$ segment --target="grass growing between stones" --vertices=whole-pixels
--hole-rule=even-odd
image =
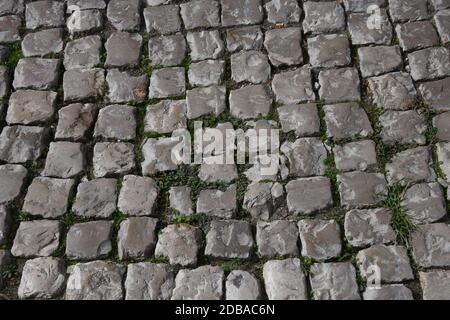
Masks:
[[[6,47],[8,47],[10,51],[8,57],[4,63],[3,64],[12,70],[14,70],[19,60],[23,58],[23,52],[22,54],[20,42],[16,42],[18,43],[11,44]]]

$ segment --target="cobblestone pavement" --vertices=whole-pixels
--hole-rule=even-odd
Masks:
[[[450,0],[356,0],[328,1],[264,0],[77,0],[55,1],[0,0],[0,265],[2,298],[96,299],[450,299],[450,228],[448,215],[450,172]],[[171,132],[184,127],[192,131],[194,120],[202,119],[204,127],[281,129],[281,163],[277,174],[261,178],[255,165],[213,164],[190,165],[170,163]],[[369,4],[382,7],[368,13]]]

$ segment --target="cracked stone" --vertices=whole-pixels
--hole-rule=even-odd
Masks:
[[[25,13],[26,27],[28,29],[36,29],[42,27],[57,27],[64,26],[65,22],[65,7],[63,2],[55,1],[34,1],[36,2],[26,3],[26,9]]]
[[[366,77],[375,76],[394,71],[401,68],[403,64],[402,58],[399,46],[395,45],[396,46],[384,46],[366,47],[358,48],[358,55],[360,63],[360,68],[362,77]]]
[[[327,33],[339,31],[343,30],[345,27],[345,22],[344,11],[342,7],[338,1],[334,1],[330,2],[307,2],[303,5],[305,12],[305,18],[303,22],[303,28],[305,33]]]
[[[432,172],[430,168],[431,159],[430,150],[426,147],[417,147],[415,148],[406,150],[398,153],[393,156],[390,162],[386,164],[387,178],[389,185],[398,182],[404,184],[430,180],[432,176]]]
[[[210,223],[210,228],[206,236],[206,240],[205,255],[215,258],[230,259],[249,259],[250,257],[254,242],[249,222],[237,220],[215,220]]]
[[[105,87],[105,78],[104,69],[95,68],[93,69],[75,69],[64,72],[63,81],[64,100],[69,101],[91,99],[95,99],[103,96]]]
[[[328,103],[335,103],[349,101],[360,101],[360,93],[359,86],[360,82],[357,69],[353,68],[341,68],[339,69],[332,69],[320,71],[318,79],[320,84],[319,95],[321,99]]]
[[[58,110],[58,119],[59,119],[55,133],[55,139],[70,139],[76,141],[78,141],[86,138],[88,133],[91,129],[93,125],[95,116],[97,115],[97,107],[93,104],[84,104],[78,103],[74,104],[71,104]]]
[[[15,200],[20,194],[27,175],[27,169],[20,165],[4,164],[6,165],[0,165],[0,204],[6,204]]]
[[[189,67],[188,73],[189,83],[194,86],[202,86],[204,87],[212,85],[217,85],[221,83],[223,79],[224,71],[225,64],[223,60],[206,60],[201,62],[192,63]]]
[[[25,197],[22,209],[23,211],[32,215],[50,219],[59,217],[65,214],[68,208],[69,197],[76,181],[69,179],[57,179],[41,177],[35,177],[29,187]]]
[[[149,105],[147,108],[146,113],[144,121],[144,132],[156,132],[162,134],[170,133],[177,129],[185,128],[187,127],[186,114],[186,100],[164,100],[152,105]]]
[[[174,67],[170,68],[166,68],[155,70],[152,73],[150,81],[149,96],[151,98],[165,98],[173,96],[180,96],[184,94],[186,89],[185,86],[185,72],[184,68],[180,67]]]
[[[400,284],[393,284],[389,285],[383,285],[378,288],[376,287],[367,287],[365,291],[363,292],[363,296],[364,300],[413,300],[413,296],[411,290],[404,285]]]
[[[326,169],[325,162],[327,155],[327,151],[320,138],[301,138],[292,142],[288,141],[284,142],[280,149],[282,153],[286,156],[289,162],[289,175],[293,177],[307,177],[311,176],[324,175]]]
[[[381,137],[383,141],[388,144],[398,143],[403,144],[420,144],[422,145],[426,143],[425,133],[427,129],[425,117],[414,110],[407,111],[388,111],[381,115],[379,119],[382,128],[381,131]]]
[[[428,48],[424,49],[408,54],[409,65],[411,70],[410,72],[413,79],[417,81],[424,80],[433,80],[433,79],[450,75],[450,53],[449,49],[442,47],[436,47],[432,48]]]
[[[297,245],[298,237],[298,230],[295,221],[279,220],[275,220],[270,222],[257,221],[256,241],[258,246],[258,252],[262,257],[271,258],[282,256],[298,256],[298,249]]]
[[[272,0],[268,2],[264,5],[267,12],[267,21],[274,24],[279,23],[296,23],[300,22],[300,16],[302,11],[298,4],[296,0]]]
[[[49,299],[54,298],[63,292],[64,289],[66,269],[63,260],[59,258],[49,257],[44,258],[37,258],[26,261],[23,269],[19,287],[18,290],[18,297],[21,299],[28,299],[32,298],[43,299]]]
[[[148,75],[133,76],[126,71],[122,72],[116,69],[108,71],[106,79],[109,89],[108,94],[108,98],[110,102],[115,103],[139,103],[145,101],[147,97],[148,79]]]
[[[157,264],[145,262],[141,263],[128,264],[127,277],[125,283],[126,295],[125,300],[169,300],[172,294],[173,289],[175,285],[174,278],[174,273],[170,268],[170,267],[164,264]]]
[[[310,103],[306,104],[292,104],[280,107],[277,108],[279,119],[283,132],[289,132],[294,131],[297,137],[308,136],[319,134],[320,130],[320,121],[318,113],[317,106],[315,103]]]
[[[378,244],[372,246],[369,248],[359,251],[356,257],[357,264],[362,278],[366,279],[372,275],[378,269],[379,271],[377,272],[380,277],[380,281],[387,282],[387,283],[398,282],[414,279],[413,271],[411,267],[407,251],[405,247],[396,245],[387,246]]]
[[[201,190],[197,202],[197,213],[202,213],[208,216],[217,217],[227,219],[231,219],[235,214],[237,209],[236,194],[236,185],[230,185],[225,191],[210,189]]]
[[[265,116],[269,113],[272,102],[272,100],[268,94],[265,85],[249,85],[239,89],[233,90],[232,89],[229,97],[230,103],[230,110],[232,115],[239,118],[244,119],[248,119],[255,118],[259,116]]]
[[[353,265],[349,262],[342,262],[340,263],[316,263],[311,266],[311,273],[310,280],[314,298],[317,300],[360,300],[358,285],[356,279],[356,271]]]
[[[96,143],[93,152],[93,173],[96,178],[112,175],[120,175],[128,173],[135,168],[134,153],[134,145],[130,143],[124,143],[106,142],[104,143]]]
[[[123,179],[118,201],[118,209],[125,214],[131,216],[141,216],[152,215],[156,205],[156,200],[158,195],[157,188],[155,181],[150,178],[131,175],[126,175]]]
[[[172,300],[221,300],[223,295],[223,283],[225,278],[223,269],[218,266],[205,265],[194,269],[181,269],[178,273],[175,280],[175,287],[173,291]]]
[[[398,37],[401,48],[405,51],[410,51],[439,45],[439,38],[437,33],[434,27],[430,21],[415,21],[402,24],[398,24],[395,29]]]
[[[308,298],[306,279],[302,271],[302,267],[300,259],[296,258],[290,258],[283,260],[270,260],[265,263],[263,269],[263,276],[265,285],[265,289],[269,300],[307,300]]]
[[[56,29],[51,29],[39,31],[34,33],[30,33],[25,36],[21,44],[22,52],[25,57],[29,57],[36,56],[43,57],[50,54],[57,54],[62,52],[64,44],[63,41],[63,28],[54,28]]]
[[[107,13],[107,18],[116,29],[120,31],[136,31],[139,29],[141,21],[139,12],[141,4],[141,0],[129,0],[125,2],[121,0],[112,0],[108,2]]]
[[[47,128],[31,126],[19,126],[5,126],[0,136],[0,160],[1,160],[11,163],[24,163],[28,161],[34,161],[39,159],[47,145],[47,141],[49,136],[49,131]]]
[[[340,236],[340,229],[339,225],[336,221],[332,220],[303,219],[298,222],[298,226],[301,243],[302,244],[301,255],[317,260],[327,260],[341,254],[342,246]]]
[[[39,123],[44,123],[49,120],[50,120],[53,115],[56,108],[56,103],[57,93],[52,91],[19,90],[12,93],[10,97],[8,110],[5,121],[6,120],[8,124],[22,124],[27,125]]]
[[[226,108],[226,88],[223,86],[209,86],[211,87],[199,88],[195,88],[186,92],[187,118],[190,119],[194,119],[205,115],[212,114],[217,116],[223,112]]]
[[[122,284],[123,277],[125,270],[124,266],[108,261],[95,261],[87,263],[79,263],[74,265],[67,281],[67,286],[65,298],[67,300],[122,300],[124,294]]]
[[[11,251],[12,255],[16,257],[31,257],[40,256],[47,257],[53,254],[58,249],[59,245],[61,226],[60,221],[41,220],[36,221],[25,221],[21,222],[17,231],[16,234]]]
[[[251,82],[256,84],[265,82],[269,79],[271,72],[270,64],[269,64],[267,56],[263,53],[258,51],[250,50],[252,51],[243,51],[236,53],[231,56],[231,65],[232,79],[237,82],[241,82],[246,81]]]
[[[434,271],[424,272],[419,272],[420,283],[422,288],[423,298],[425,300],[450,300],[449,287],[450,289],[450,272],[443,270],[438,270]]]
[[[73,205],[72,210],[76,215],[89,218],[89,217],[110,218],[116,209],[116,205],[117,193],[116,195],[117,179],[108,178],[100,178],[89,181],[84,181],[79,184],[75,201]]]
[[[193,204],[191,194],[191,188],[187,186],[180,186],[176,187],[171,187],[169,191],[169,195],[170,207],[175,210],[182,215],[191,215],[194,213],[193,208]]]
[[[276,101],[281,104],[292,104],[309,101],[315,101],[315,96],[312,85],[311,76],[311,70],[310,66],[304,66],[304,67],[289,71],[287,71],[275,74],[272,81],[272,88]]]
[[[374,141],[370,140],[360,140],[362,141],[351,142],[341,145],[336,145],[333,149],[335,160],[336,168],[341,171],[352,171],[357,170],[364,171],[369,168],[376,166],[377,162],[376,151],[376,146]]]
[[[66,70],[76,69],[81,68],[92,68],[99,64],[100,64],[100,53],[102,46],[102,41],[100,36],[95,35],[93,36],[89,36],[71,41],[67,44],[64,53],[64,66]]]
[[[254,182],[249,185],[244,196],[243,208],[249,212],[253,220],[257,221],[260,220],[269,220],[271,217],[284,210],[286,206],[285,201],[285,194],[283,186],[279,182],[274,183],[270,182],[265,183]]]
[[[62,142],[51,142],[47,156],[44,170],[41,175],[44,176],[49,176],[63,178],[70,178],[80,174],[84,171],[85,163],[84,155],[80,143]]]
[[[118,252],[119,258],[123,260],[130,259],[141,259],[149,257],[156,244],[156,237],[155,232],[158,220],[154,218],[144,217],[133,217],[125,220],[120,224],[120,228],[118,232]]]
[[[158,240],[155,251],[155,256],[160,256],[168,258],[171,265],[194,266],[197,264],[197,256],[201,246],[202,240],[202,233],[200,229],[187,224],[174,224],[166,227],[159,233]]]
[[[301,29],[297,27],[289,27],[291,28],[274,29],[266,31],[265,34],[264,46],[267,50],[270,61],[276,67],[284,65],[288,65],[288,66],[301,64],[304,61],[302,52],[301,43],[302,40]]]
[[[74,11],[71,16],[67,20],[67,27],[70,34],[75,34],[80,33],[91,32],[96,31],[102,28],[103,24],[103,18],[102,13],[98,10],[82,10],[80,11]]]
[[[263,9],[260,0],[221,0],[221,19],[223,27],[228,27],[232,26],[241,25],[257,24],[263,21]]]
[[[224,45],[218,30],[214,30],[211,31],[188,32],[186,39],[190,49],[190,56],[193,61],[203,60],[208,59],[216,59],[222,56],[224,49]]]
[[[225,285],[226,300],[259,300],[262,295],[261,290],[261,286],[259,280],[255,276],[250,273],[246,271],[238,270],[232,270],[227,277]]]
[[[308,53],[310,57],[310,62],[313,67],[322,68],[340,67],[349,65],[351,61],[350,45],[347,36],[343,34],[325,34],[312,37],[307,39],[308,47]]]
[[[350,37],[353,45],[366,45],[371,44],[386,45],[390,45],[393,35],[393,30],[387,14],[386,9],[380,9],[379,16],[377,14],[377,21],[374,21],[374,17],[372,12],[356,13],[349,14],[347,20]]]
[[[310,178],[303,178],[290,181],[286,186],[287,198],[287,205],[290,213],[297,214],[312,214],[330,207],[333,203],[332,197],[330,180],[325,177],[314,177]]]
[[[177,32],[181,30],[181,20],[179,14],[179,5],[165,5],[163,6],[148,7],[144,9],[143,14],[145,21],[146,29],[148,33],[157,32],[161,34],[167,34]]]
[[[428,12],[427,2],[422,1],[418,0],[389,0],[389,4],[390,14],[392,19],[394,23],[398,22],[409,21],[422,20],[428,18],[429,15]]]
[[[327,126],[327,136],[336,140],[359,137],[366,137],[372,134],[373,132],[371,124],[366,112],[364,110],[358,103],[339,103],[341,104],[325,105],[323,109],[325,113],[325,122]]]
[[[59,82],[59,71],[61,63],[59,59],[26,58],[25,58],[19,60],[15,69],[13,85],[15,89],[24,89],[28,88],[40,90],[45,90],[53,88],[57,86]]]
[[[80,223],[72,225],[67,233],[66,248],[65,253],[68,259],[77,260],[92,260],[106,258],[112,250],[112,244],[111,240],[112,234],[112,221],[91,221],[93,222]]]
[[[341,202],[341,205],[347,208],[356,208],[374,205],[386,198],[388,191],[386,180],[383,174],[379,173],[369,173],[357,171],[339,174],[337,178],[339,186],[339,190]]]
[[[346,240],[354,247],[364,247],[376,244],[386,244],[391,242],[395,242],[396,238],[395,232],[391,226],[392,214],[390,210],[382,208],[375,209],[367,209],[363,210],[355,209],[348,211],[345,216],[344,227]]]
[[[411,241],[413,257],[418,266],[425,268],[434,267],[446,267],[450,266],[450,226],[445,223],[436,223],[432,224],[418,225],[411,235]]]
[[[437,129],[436,136],[439,140],[450,141],[450,128],[447,123],[450,123],[450,112],[445,112],[438,115],[436,115],[433,119],[433,126]]]
[[[448,43],[450,40],[450,9],[446,10],[444,10],[437,12],[434,16],[434,20],[441,39],[442,43]]]
[[[228,52],[235,52],[241,50],[261,50],[263,43],[263,34],[259,26],[247,26],[249,27],[244,27],[229,29],[227,29],[226,41],[227,47]]]
[[[186,42],[183,35],[171,35],[165,36],[153,37],[149,39],[148,47],[150,62],[151,66],[173,66],[180,65],[186,57],[187,48],[186,47]],[[192,65],[189,67],[192,68]]]
[[[180,9],[181,16],[183,20],[185,28],[188,30],[199,28],[217,27],[220,25],[219,6],[219,2],[215,0],[194,0],[186,3],[180,4]]]
[[[419,84],[419,90],[426,104],[435,110],[440,111],[446,111],[450,110],[450,77],[443,79]]]
[[[137,33],[115,32],[108,39],[105,44],[106,54],[107,54],[106,59],[105,66],[136,66],[139,64],[142,42],[143,41],[142,36]]]
[[[133,106],[121,105],[111,105],[100,109],[94,132],[94,137],[102,137],[106,139],[129,140],[135,139],[136,135],[136,125],[135,109]]]

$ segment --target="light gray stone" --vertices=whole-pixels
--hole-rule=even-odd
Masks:
[[[185,28],[188,30],[192,29],[201,28],[216,27],[220,25],[219,4],[219,0],[193,0],[188,2],[180,4],[180,11],[184,24]]]
[[[238,0],[221,0],[221,19],[223,27],[228,27],[232,26],[241,25],[257,24],[263,21],[263,9],[259,0],[246,0],[242,1]]]
[[[106,54],[107,54],[105,64],[107,66],[138,66],[141,52],[142,40],[143,42],[142,36],[137,33],[115,32],[108,38],[105,44]]]
[[[249,212],[253,220],[268,220],[274,216],[281,213],[286,210],[286,205],[284,188],[280,183],[264,182],[253,182],[248,187],[244,197],[243,208]]]
[[[85,160],[81,143],[63,142],[51,142],[48,151],[44,170],[41,174],[42,176],[46,176],[64,178],[70,178],[81,174],[85,168]]]
[[[70,70],[65,72],[63,78],[63,82],[64,100],[67,101],[83,100],[92,99],[96,99],[103,96],[105,88],[105,78],[104,69],[94,68],[92,69],[78,69]]]
[[[39,123],[44,123],[51,119],[54,113],[56,106],[57,93],[52,91],[21,90],[19,90],[12,93],[10,97],[8,110],[5,121],[6,120],[8,124],[22,124],[27,125]]]
[[[182,163],[182,159],[173,159],[172,155],[172,151],[176,146],[176,148],[180,147],[180,143],[183,143],[180,136],[172,134],[172,137],[164,138],[157,138],[159,139],[150,138],[146,140],[142,147],[142,151],[143,161],[141,162],[142,172],[143,175],[150,175],[159,172],[169,171],[176,170],[181,163]],[[186,148],[186,143],[181,147]]]
[[[257,223],[256,240],[258,247],[258,252],[262,257],[271,258],[279,256],[298,256],[298,249],[297,245],[298,239],[298,230],[294,221],[280,220],[275,220],[270,222],[258,221]]]
[[[441,77],[450,76],[450,52],[448,48],[442,47],[433,47],[424,49],[408,54],[409,65],[411,70],[410,72],[412,77],[415,81],[426,80],[432,80]]]
[[[12,163],[24,163],[28,161],[36,161],[42,154],[47,145],[47,141],[49,136],[49,132],[47,128],[34,126],[19,126],[5,126],[0,135],[0,159]]]
[[[383,45],[381,44],[389,45],[391,42],[393,34],[392,26],[387,15],[386,9],[381,9],[375,22],[373,12],[367,11],[363,13],[353,13],[349,14],[347,20],[350,37],[353,45],[363,45],[374,44]]]
[[[369,2],[358,0],[344,0],[343,3],[346,11],[351,12],[367,12],[367,11],[371,5],[378,5],[379,7],[383,7],[387,5],[387,0],[372,0]]]
[[[63,41],[63,28],[54,28],[56,29],[51,29],[39,31],[34,33],[30,33],[25,36],[21,44],[22,52],[25,57],[29,57],[36,56],[43,57],[50,54],[57,54],[62,52],[64,44]]]
[[[272,101],[272,100],[268,94],[265,85],[249,85],[239,89],[233,90],[232,89],[229,97],[230,103],[230,110],[232,115],[239,118],[244,119],[248,119],[255,118],[259,116],[265,116],[269,113]]]
[[[118,234],[118,252],[119,258],[123,260],[132,259],[143,259],[149,257],[156,244],[156,237],[155,232],[158,220],[154,218],[142,217],[132,217],[121,222]]]
[[[26,3],[26,9],[25,13],[26,27],[28,29],[36,29],[42,27],[55,27],[64,26],[65,20],[64,8],[64,3],[59,1],[34,1],[36,2]]]
[[[71,13],[73,10],[74,6],[77,6],[80,10],[95,9],[106,9],[106,4],[104,0],[67,0],[67,13]]]
[[[157,186],[154,180],[150,178],[131,175],[126,175],[122,181],[122,188],[121,188],[118,200],[118,209],[123,213],[130,216],[144,216],[153,214],[156,204],[156,200],[158,195]]]
[[[312,85],[311,76],[311,71],[310,66],[304,66],[304,67],[293,70],[275,74],[272,81],[272,88],[276,101],[281,104],[293,104],[308,101],[315,101],[315,96]]]
[[[148,47],[150,63],[153,66],[173,66],[180,65],[186,57],[186,51],[187,51],[185,39],[183,35],[178,34],[172,35],[153,37],[149,39]]]
[[[375,76],[401,69],[403,62],[399,45],[395,45],[393,46],[382,46],[366,47],[358,48],[358,54],[360,66],[361,73],[362,77],[366,77]],[[412,77],[416,80],[414,76]]]
[[[0,165],[0,204],[5,204],[14,201],[20,194],[27,175],[27,169],[20,165],[4,164],[6,165]]]
[[[67,27],[71,35],[81,33],[92,32],[97,31],[101,29],[103,25],[103,18],[102,14],[99,10],[93,9],[94,10],[89,9],[89,10],[74,11],[71,16],[67,20]]]
[[[144,263],[136,263],[128,265],[127,276],[125,283],[126,295],[125,300],[169,300],[171,297],[173,289],[175,285],[174,278],[174,274],[170,267],[164,264]]]
[[[379,173],[369,173],[358,171],[343,173],[337,176],[337,180],[339,185],[339,189],[341,205],[346,208],[359,208],[374,205],[386,198],[388,191],[386,180],[383,174]]]
[[[249,27],[244,27],[229,29],[227,29],[226,42],[228,51],[233,52],[241,50],[261,50],[263,43],[263,34],[259,26],[247,26]]]
[[[325,105],[323,109],[325,113],[325,119],[327,136],[336,140],[359,137],[366,137],[372,134],[373,132],[371,124],[366,112],[364,110],[358,103],[352,102],[354,103],[344,103],[329,105]]]
[[[75,201],[73,205],[72,210],[76,215],[89,218],[91,217],[106,218],[110,218],[116,209],[116,200],[117,196],[116,192],[117,180],[110,178],[100,178],[89,181],[84,181],[79,184]]]
[[[450,112],[445,112],[435,116],[433,119],[433,125],[435,129],[436,127],[436,137],[440,140],[446,141],[450,141],[450,128],[448,125],[450,122]]]
[[[124,105],[110,105],[100,109],[94,131],[94,137],[101,137],[105,139],[132,140],[136,137],[136,127],[137,127],[135,115],[135,107]]]
[[[430,181],[432,177],[432,171],[430,167],[431,161],[431,155],[428,147],[418,147],[410,149],[400,152],[394,155],[389,163],[386,164],[386,172],[387,181],[391,184],[398,182],[402,184],[412,183],[424,181]]]
[[[411,235],[411,241],[413,257],[418,266],[423,268],[438,267],[448,267],[450,264],[450,226],[445,223],[436,223],[432,224],[418,225]]]
[[[312,214],[332,206],[333,202],[332,197],[330,180],[325,177],[314,177],[312,178],[302,178],[290,181],[286,186],[287,198],[287,205],[290,213],[298,215],[299,214]]]
[[[108,71],[106,79],[109,90],[108,93],[108,98],[110,102],[115,103],[139,103],[144,101],[147,99],[148,91],[148,75],[133,76],[127,71],[122,72],[117,69],[113,69]]]
[[[302,11],[299,5],[296,0],[271,0],[265,4],[265,9],[267,13],[267,21],[274,24],[279,23],[296,23],[300,22],[300,16]]]
[[[18,14],[23,13],[24,9],[24,1],[22,0],[1,0],[0,3],[0,15],[2,16],[8,14]]]
[[[224,191],[211,189],[207,189],[200,191],[197,202],[197,213],[202,213],[208,216],[223,218],[229,219],[234,217],[237,209],[236,194],[236,185],[231,185]]]
[[[212,114],[217,116],[223,112],[226,108],[226,88],[223,86],[217,86],[213,85],[213,86],[202,88],[195,88],[186,92],[187,118],[190,119],[194,119],[205,115]]]
[[[223,60],[207,60],[193,63],[189,67],[188,73],[189,83],[194,86],[202,86],[204,87],[212,85],[218,85],[222,82],[224,71],[225,64]]]
[[[112,250],[112,244],[111,240],[112,234],[112,221],[91,221],[93,222],[80,223],[72,225],[67,233],[66,244],[66,249],[65,253],[68,259],[77,260],[93,260],[106,258]]]
[[[358,286],[356,280],[356,270],[350,262],[343,262],[341,263],[316,263],[311,266],[311,274],[310,279],[313,295],[316,300],[360,300],[360,296],[358,290]]]
[[[364,171],[369,168],[376,166],[377,162],[376,152],[375,148],[376,148],[375,142],[371,140],[360,140],[362,141],[351,142],[341,145],[336,145],[333,149],[334,156],[336,168],[341,171],[350,171],[357,170]]]
[[[443,9],[450,8],[450,1],[448,0],[431,0],[431,4],[435,10],[439,10]]]
[[[280,149],[282,153],[286,156],[289,163],[289,175],[295,177],[307,177],[311,176],[324,175],[326,169],[325,160],[327,157],[327,151],[320,138],[301,138],[293,142],[287,141],[283,143]]]
[[[450,143],[448,142],[441,142],[437,144],[436,145],[436,151],[438,163],[447,183],[450,183]]]
[[[414,110],[410,110],[406,111],[387,111],[380,116],[379,119],[381,127],[381,137],[384,143],[389,144],[393,144],[397,143],[404,144],[417,144],[422,145],[426,143],[425,133],[427,129],[425,117]]]
[[[327,260],[336,257],[341,254],[342,246],[340,236],[340,229],[339,225],[336,221],[332,220],[302,219],[298,222],[298,226],[301,243],[302,244],[301,255],[317,260]]]
[[[161,134],[171,133],[173,131],[177,129],[186,128],[187,126],[186,115],[186,100],[164,100],[152,105],[148,105],[144,121],[144,132],[155,132]]]
[[[349,40],[345,34],[324,34],[313,37],[307,39],[308,49],[308,53],[310,57],[310,62],[313,67],[320,68],[326,68],[348,66],[351,62],[351,56]]]
[[[134,145],[130,143],[112,142],[100,142],[95,144],[93,152],[93,175],[97,178],[113,175],[120,175],[130,173],[135,167]]]
[[[82,140],[86,138],[93,125],[97,112],[97,107],[93,104],[85,104],[78,103],[74,104],[71,104],[58,110],[58,122],[55,133],[55,139],[70,139],[76,141]]]
[[[290,28],[273,29],[266,31],[265,34],[264,46],[267,50],[270,61],[274,66],[280,66],[287,65],[289,66],[301,64],[304,60],[302,52],[301,43],[302,40],[301,29],[297,27],[288,27]]]
[[[58,249],[60,240],[61,225],[59,221],[41,220],[35,221],[25,221],[21,222],[15,236],[11,252],[13,256],[26,258],[29,257],[34,257],[38,256],[47,257],[51,255]]]
[[[303,22],[303,28],[305,33],[327,33],[339,31],[343,30],[345,27],[345,21],[344,10],[341,5],[338,1],[326,2],[321,1],[317,2],[311,1],[304,4],[305,18]]]
[[[320,130],[320,121],[316,104],[312,103],[306,104],[292,104],[280,107],[277,108],[279,119],[283,132],[289,132],[294,131],[297,137],[308,136],[319,134]]]
[[[267,56],[263,53],[259,51],[249,50],[251,51],[243,51],[236,53],[232,54],[231,59],[231,65],[232,79],[237,82],[241,82],[246,81],[257,84],[265,82],[269,79],[271,72],[271,68]]]
[[[163,98],[180,96],[184,94],[186,89],[185,86],[185,72],[184,68],[178,67],[173,67],[171,68],[166,68],[155,70],[152,73],[150,81],[149,96],[151,98]]]
[[[14,72],[14,78],[13,85],[15,89],[25,89],[27,88],[41,90],[51,89],[57,86],[59,82],[59,73],[61,62],[59,59],[28,58],[21,58],[18,62]]]
[[[20,40],[21,39],[19,30],[22,24],[22,20],[19,16],[11,15],[12,16],[8,16],[0,17],[0,42],[3,43],[12,43]]]
[[[378,288],[376,287],[370,286],[363,292],[363,296],[364,300],[413,300],[413,295],[410,289],[402,284],[393,284],[389,285],[383,285]]]
[[[398,24],[395,29],[398,37],[401,48],[405,51],[410,51],[439,45],[439,38],[435,28],[430,21],[413,21],[402,24]]]
[[[450,41],[450,21],[449,23],[450,15],[450,11],[448,8],[447,10],[443,10],[438,12],[434,15],[434,20],[441,39],[442,43],[449,43]]]
[[[450,272],[443,270],[436,270],[438,271],[423,272],[419,272],[420,283],[422,288],[423,298],[425,300],[450,300],[450,295],[449,291],[450,285]]]
[[[169,191],[170,208],[176,210],[178,214],[185,215],[191,215],[194,213],[193,209],[193,205],[191,195],[191,188],[188,186],[178,186],[174,187],[171,187]]]
[[[178,273],[175,279],[175,287],[173,291],[172,300],[221,300],[223,295],[223,290],[224,272],[221,267],[206,265],[193,269],[181,269]]]
[[[125,2],[121,0],[111,0],[108,4],[107,11],[107,15],[108,19],[115,28],[120,31],[134,31],[139,29],[141,20],[139,12],[141,4],[141,1],[137,0],[130,0]]]
[[[145,21],[146,29],[148,33],[156,32],[162,34],[167,34],[177,32],[181,30],[181,21],[179,13],[179,5],[165,5],[161,6],[148,7],[144,9],[143,14]]]
[[[203,181],[209,183],[222,182],[226,183],[230,183],[238,178],[238,174],[237,167],[234,163],[232,164],[226,164],[223,155],[219,155],[206,158],[204,158],[199,171],[198,177]]]
[[[190,56],[193,61],[203,60],[208,59],[216,59],[222,56],[224,49],[224,45],[218,30],[212,30],[214,31],[209,31],[187,32],[186,39],[190,49]]]
[[[341,68],[339,69],[332,69],[320,71],[318,78],[320,87],[319,90],[319,96],[327,103],[334,103],[350,101],[360,101],[360,92],[359,88],[360,82],[357,69],[353,68]]]
[[[259,300],[261,297],[261,288],[259,280],[255,276],[250,273],[246,271],[238,270],[233,270],[227,277],[225,284],[226,300]]]
[[[429,17],[427,3],[423,1],[411,0],[388,0],[389,4],[390,14],[393,21],[394,22],[410,21],[421,20],[425,19]]]
[[[450,110],[450,89],[450,77],[448,77],[443,79],[439,80],[422,83],[419,86],[419,90],[423,98],[425,103],[433,109],[439,111],[446,111]]]

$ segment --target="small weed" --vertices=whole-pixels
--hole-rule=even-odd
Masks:
[[[12,70],[14,70],[19,60],[23,58],[23,56],[20,43],[15,43],[7,46],[10,50],[9,54],[5,62],[4,61],[4,65],[8,67]]]

